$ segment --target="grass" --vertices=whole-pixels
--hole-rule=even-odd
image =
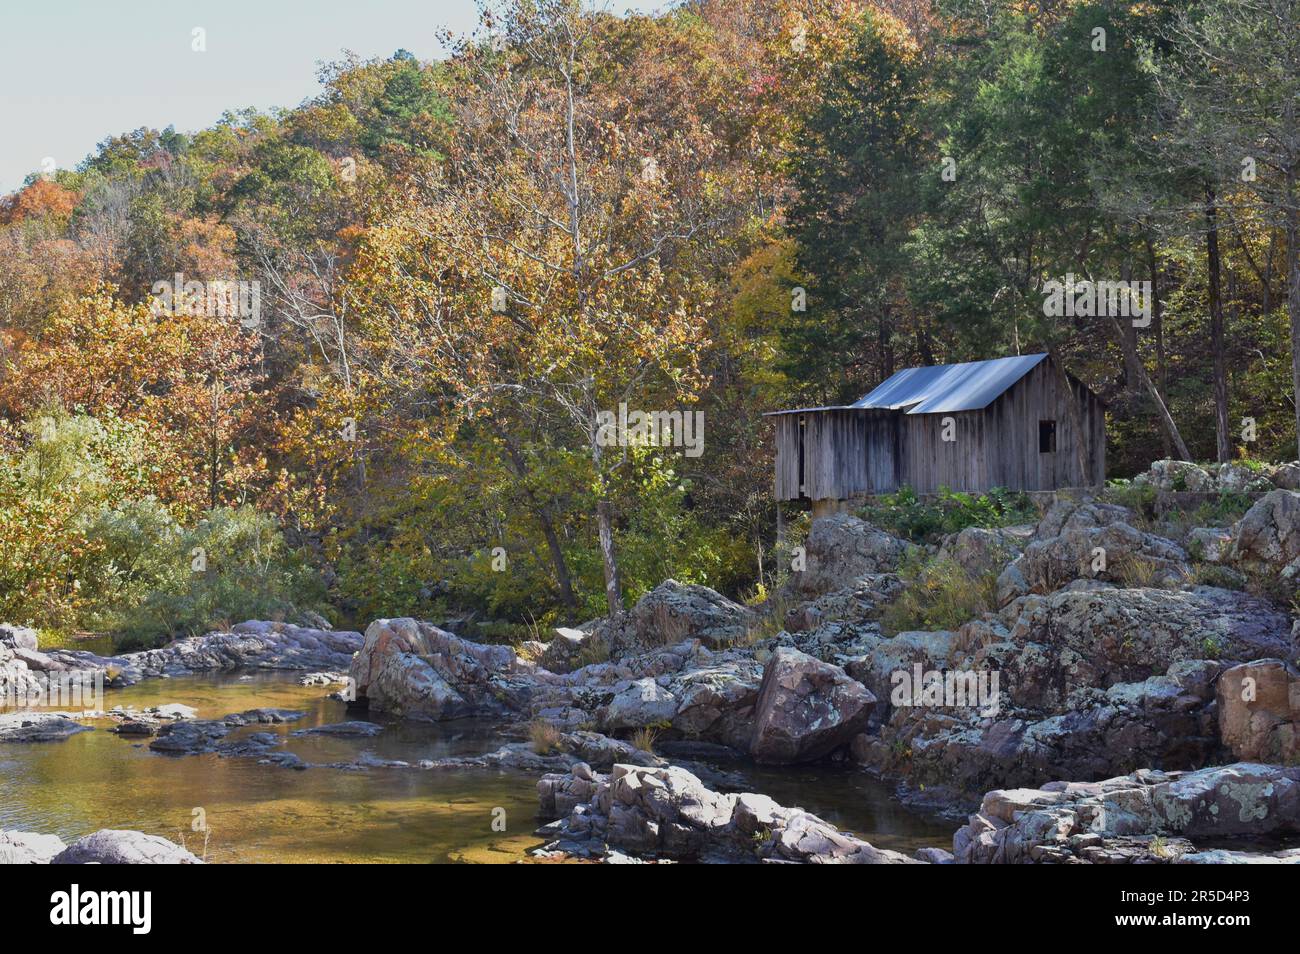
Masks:
[[[562,734],[558,728],[545,720],[538,719],[529,724],[529,736],[530,746],[537,755],[549,755],[556,750],[562,738]]]
[[[949,630],[996,608],[996,573],[973,576],[954,561],[945,558],[921,562],[907,561],[899,572],[905,586],[901,595],[885,610],[881,620],[882,631],[888,636],[911,630]]]
[[[637,750],[652,754],[654,753],[654,747],[659,735],[658,729],[647,726],[634,731],[629,740],[630,744]]]
[[[575,658],[573,665],[574,670],[580,669],[586,666],[607,662],[610,657],[610,651],[607,643],[593,635],[584,640],[581,648]]]

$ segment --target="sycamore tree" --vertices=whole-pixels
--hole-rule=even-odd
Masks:
[[[459,419],[497,436],[501,452],[522,481],[521,506],[531,506],[546,526],[549,504],[530,489],[526,448],[548,443],[581,450],[590,480],[608,612],[623,611],[614,501],[629,464],[629,448],[606,426],[622,405],[649,411],[691,402],[698,388],[697,357],[707,342],[705,314],[711,295],[693,264],[694,246],[730,215],[728,180],[719,172],[721,146],[705,125],[657,124],[645,78],[628,75],[602,50],[628,23],[584,10],[567,0],[483,8],[481,34],[462,43],[449,66],[450,106],[457,127],[448,161],[439,174],[422,177],[394,218],[375,233],[358,260],[357,289],[368,330],[384,343],[384,360],[418,384],[419,400],[453,427]],[[567,573],[557,542],[553,549],[558,575]],[[635,22],[621,40],[638,43]]]

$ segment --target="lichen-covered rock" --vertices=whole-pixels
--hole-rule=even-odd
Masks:
[[[1257,838],[1289,836],[1300,830],[1300,768],[1238,763],[1186,772],[1141,771],[1099,782],[1056,782],[1039,789],[997,790],[986,793],[980,808],[954,836],[953,853],[957,864],[1082,863],[1171,863],[1185,860],[1203,863],[1206,859],[1190,859],[1198,840],[1240,836]]]
[[[1277,659],[1260,659],[1229,668],[1218,678],[1217,695],[1220,733],[1224,743],[1241,760],[1293,764],[1300,760],[1300,674],[1287,662]]]
[[[995,785],[1035,786],[1060,777],[1104,777],[1146,766],[1183,767],[1211,761],[1220,754],[1212,684],[1219,667],[1214,661],[1191,661],[1172,665],[1167,673],[1138,682],[1115,684],[1105,691],[1084,689],[1074,693],[1069,710],[1058,714],[1009,707],[1003,698],[1001,711],[991,718],[973,706],[962,709],[919,706],[896,708],[878,735],[858,735],[850,748],[855,761],[881,774],[903,776],[912,788],[927,792],[930,800],[962,805]]]
[[[1268,474],[1269,481],[1276,487],[1285,490],[1300,491],[1300,461],[1281,463]]]
[[[1114,683],[1139,681],[1162,673],[1174,662],[1207,658],[1235,661],[1290,654],[1290,619],[1267,603],[1243,593],[1206,587],[1178,591],[1146,588],[1080,587],[1066,589],[1027,603],[1004,642],[990,642],[976,651],[972,663],[975,668],[993,665],[1006,671],[1005,681],[1015,705],[1054,712],[1067,711],[1070,694],[1081,687],[1106,688]]]
[[[595,634],[606,641],[613,656],[622,656],[651,648],[675,644],[685,639],[697,639],[710,648],[718,649],[743,640],[757,618],[752,611],[705,586],[684,584],[669,578],[645,595],[623,618],[604,621]]]
[[[1188,534],[1188,546],[1193,557],[1209,563],[1220,563],[1227,557],[1232,543],[1232,531],[1226,528],[1210,527],[1208,528],[1194,528]]]
[[[1281,489],[1268,493],[1254,504],[1233,529],[1233,544],[1229,557],[1244,567],[1294,579],[1300,555],[1300,493]]]
[[[822,662],[797,650],[783,647],[775,651],[767,662],[756,705],[754,731],[749,750],[757,762],[795,763],[815,760],[848,743],[867,724],[876,702],[875,697],[862,685],[838,667]]]
[[[51,859],[51,864],[203,864],[202,860],[181,846],[164,838],[135,831],[104,829],[77,840]]]
[[[613,698],[600,712],[601,722],[607,732],[670,723],[677,713],[678,699],[653,678],[647,677],[633,681],[617,690]]]
[[[1203,468],[1193,463],[1179,460],[1164,459],[1153,462],[1148,471],[1137,476],[1133,482],[1137,484],[1149,484],[1161,491],[1209,492],[1215,489],[1214,477]]]
[[[893,573],[867,575],[842,588],[824,594],[812,600],[795,604],[787,610],[784,621],[785,628],[791,632],[810,631],[830,622],[845,623],[859,623],[878,620],[886,607],[903,592],[904,586],[898,575]]]
[[[814,520],[805,544],[805,568],[792,574],[793,589],[800,595],[808,598],[843,589],[868,576],[896,571],[907,550],[908,544],[852,515],[835,514]]]
[[[1009,562],[1020,555],[1035,530],[1032,526],[993,529],[969,527],[945,538],[939,553],[939,559],[949,560],[960,566],[974,579],[988,574],[999,575]]]
[[[1181,584],[1191,576],[1187,553],[1173,541],[1140,531],[1126,523],[1116,521],[1098,526],[1080,526],[1067,523],[1057,536],[1035,539],[1003,574],[1007,579],[999,579],[999,591],[1008,601],[1027,592],[1050,593],[1079,578],[1135,585],[1168,586]],[[1023,583],[1019,586],[1010,586],[1010,573],[1015,573]]]
[[[592,638],[589,633],[576,629],[557,627],[554,632],[554,638],[547,644],[540,658],[540,665],[553,672],[560,673],[570,672],[576,665],[587,641]]]

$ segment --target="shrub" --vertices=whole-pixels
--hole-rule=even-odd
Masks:
[[[917,543],[932,542],[942,535],[957,532],[968,527],[992,528],[1036,521],[1040,515],[1027,494],[996,487],[984,494],[976,495],[942,488],[933,500],[923,500],[910,488],[904,487],[894,494],[883,495],[859,511],[860,516],[869,523]]]
[[[248,506],[213,510],[192,530],[175,536],[168,550],[167,574],[138,602],[122,609],[113,628],[124,646],[146,645],[166,636],[203,633],[219,622],[257,618],[288,619],[302,611],[319,609],[325,595],[318,579],[299,556],[289,551],[274,519]]]
[[[881,621],[882,631],[889,636],[912,630],[950,630],[996,608],[996,574],[990,573],[973,576],[956,562],[946,558],[924,562],[914,557],[908,557],[900,571],[905,587],[901,595],[884,611]]]

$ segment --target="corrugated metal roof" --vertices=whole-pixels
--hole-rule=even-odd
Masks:
[[[850,405],[808,408],[771,412],[767,415],[850,409],[904,409],[909,414],[948,413],[982,409],[997,398],[1046,358],[1046,353],[945,365],[911,368],[897,372],[864,397]]]
[[[906,409],[907,414],[947,413],[982,409],[997,398],[1046,358],[1046,353],[955,364],[905,369],[894,374],[871,392],[850,406],[856,408]]]

